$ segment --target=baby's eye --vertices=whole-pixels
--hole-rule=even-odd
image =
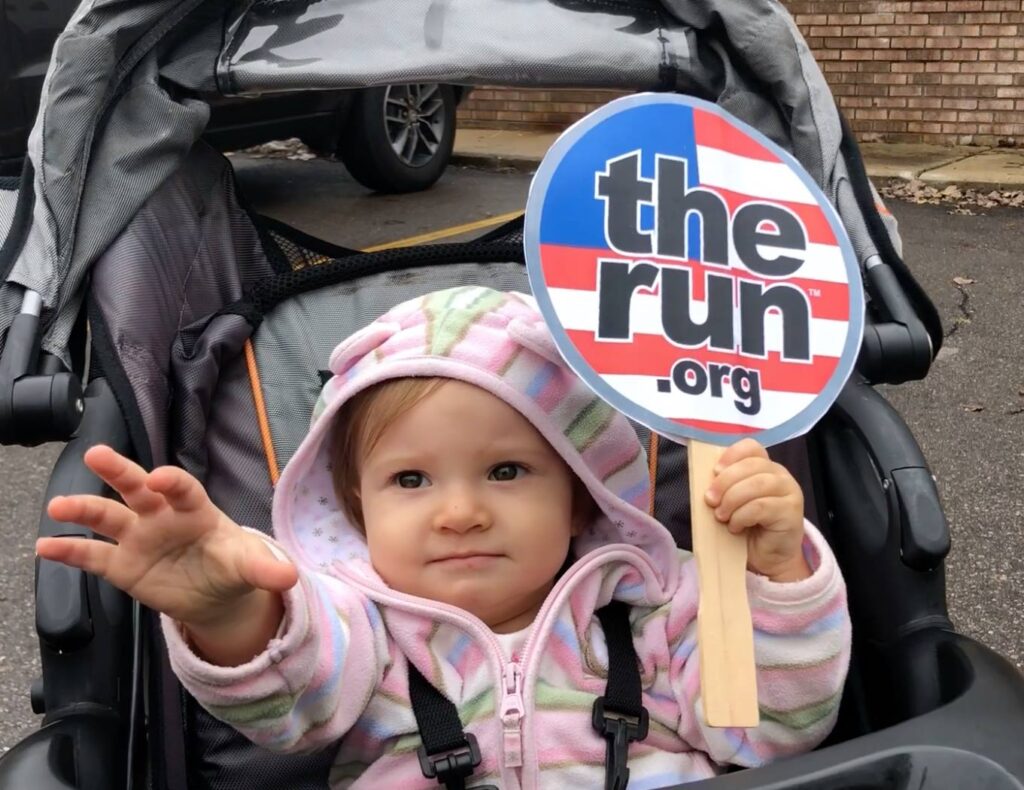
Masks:
[[[422,487],[427,484],[427,479],[423,473],[415,471],[402,471],[393,476],[393,480],[400,488],[413,489]]]
[[[511,462],[496,465],[491,471],[489,475],[489,479],[497,481],[510,481],[518,478],[525,470],[522,465]]]

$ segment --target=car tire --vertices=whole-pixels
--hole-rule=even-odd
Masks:
[[[341,137],[337,153],[355,179],[363,185],[376,191],[394,193],[423,190],[434,184],[441,176],[448,164],[454,142],[457,100],[452,86],[436,84],[388,86],[361,91],[354,101],[349,118]]]

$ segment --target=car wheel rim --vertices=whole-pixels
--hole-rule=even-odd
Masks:
[[[385,126],[391,148],[403,163],[412,167],[424,166],[434,159],[445,133],[445,105],[439,84],[414,84],[387,87],[385,91],[384,112]]]

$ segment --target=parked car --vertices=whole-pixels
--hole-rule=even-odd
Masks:
[[[236,99],[211,98],[211,117],[206,137],[219,150],[232,150],[282,138],[299,137],[318,153],[334,155],[344,162],[352,176],[367,188],[384,192],[408,192],[428,188],[442,175],[449,161],[455,136],[456,107],[468,90],[459,85],[413,84],[349,91],[316,91]],[[0,0],[0,175],[17,173],[39,105],[39,99],[53,44],[77,6],[79,0]]]

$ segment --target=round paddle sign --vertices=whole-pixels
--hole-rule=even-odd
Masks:
[[[831,204],[797,161],[767,138],[710,103],[678,95],[646,94],[615,100],[569,128],[551,148],[534,177],[526,209],[525,252],[531,286],[563,357],[591,388],[626,415],[671,438],[729,444],[746,435],[770,446],[807,431],[826,412],[854,367],[861,340],[864,306],[858,265],[846,234]]]

